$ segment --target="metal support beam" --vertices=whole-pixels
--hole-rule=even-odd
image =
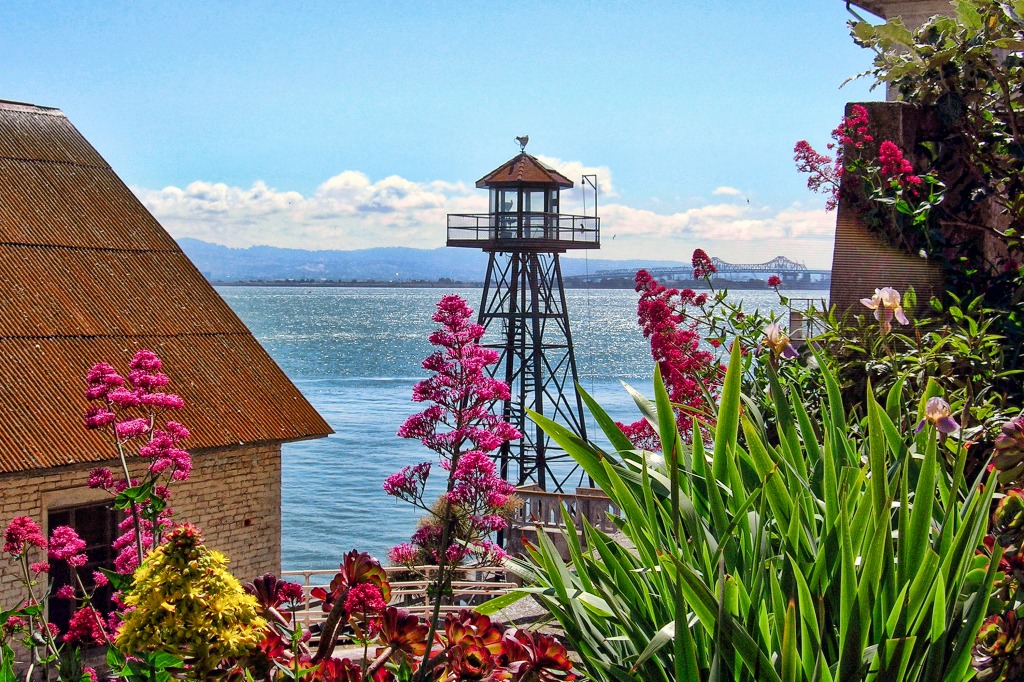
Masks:
[[[552,419],[586,439],[581,399],[576,390],[578,375],[558,254],[529,252],[490,252],[478,321],[487,329],[483,345],[499,350],[500,362],[493,366],[492,374],[510,385],[511,399],[501,406],[502,415],[525,436],[519,441],[505,444],[498,455],[502,476],[518,485],[534,483],[551,492],[571,491],[583,481],[583,474],[573,460],[546,436],[542,429],[528,418],[527,409]]]

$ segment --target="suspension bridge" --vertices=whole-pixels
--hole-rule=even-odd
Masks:
[[[712,261],[717,271],[711,278],[738,282],[753,280],[764,282],[771,275],[777,275],[788,286],[809,285],[821,286],[830,282],[831,270],[809,268],[804,264],[789,259],[783,256],[778,256],[764,263],[730,263],[713,256]],[[637,272],[633,269],[607,269],[584,275],[577,275],[564,278],[567,284],[581,285],[586,284],[618,283],[626,279],[631,280]],[[648,272],[659,281],[672,282],[693,280],[693,268],[689,264],[681,263],[676,266],[647,268]]]

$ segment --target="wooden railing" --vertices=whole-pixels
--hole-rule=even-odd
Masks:
[[[582,518],[586,518],[591,525],[605,532],[615,531],[615,526],[608,515],[616,516],[619,511],[602,490],[595,488],[577,488],[575,494],[544,492],[536,485],[519,486],[515,494],[525,502],[522,507],[512,520],[512,527],[542,527],[547,530],[555,530],[566,529],[561,509],[564,506],[578,528]]]
[[[441,610],[442,615],[477,605],[494,597],[506,594],[517,585],[507,580],[505,570],[500,567],[460,567],[455,569],[457,578],[451,582],[452,594],[445,596]],[[391,598],[389,605],[398,607],[420,616],[427,616],[433,610],[433,601],[427,598],[427,589],[432,583],[431,578],[436,571],[436,566],[418,566],[413,568],[399,567],[385,567],[391,589]],[[333,568],[282,571],[282,578],[302,585],[304,597],[303,605],[295,611],[296,621],[307,631],[326,620],[327,614],[323,610],[321,601],[310,596],[314,587],[321,587],[329,591],[329,584],[338,570]]]

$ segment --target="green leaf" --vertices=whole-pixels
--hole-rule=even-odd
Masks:
[[[113,591],[124,591],[131,588],[133,576],[121,574],[109,569],[100,567],[98,570],[107,577]]]
[[[782,659],[782,681],[787,682],[796,682],[801,668],[801,661],[797,651],[797,641],[796,608],[794,602],[790,600],[785,613],[785,618],[783,626],[781,655]]]
[[[594,419],[615,450],[619,452],[632,449],[633,445],[623,434],[613,419],[607,413],[581,386],[576,384],[577,391],[583,400]]]
[[[515,591],[491,599],[479,605],[474,607],[474,610],[485,615],[491,615],[516,603],[529,595],[525,592]]]
[[[712,474],[716,480],[725,481],[729,480],[728,454],[736,447],[738,436],[740,412],[740,390],[742,374],[742,359],[740,343],[736,340],[732,345],[732,350],[726,375],[724,379],[714,440],[714,448]]]
[[[660,628],[651,640],[649,645],[643,650],[629,672],[633,673],[647,660],[655,653],[675,638],[676,628],[676,622],[670,621]]]
[[[116,495],[113,506],[117,509],[122,510],[130,508],[133,503],[140,503],[148,499],[152,496],[153,485],[151,481],[145,483],[127,488]]]

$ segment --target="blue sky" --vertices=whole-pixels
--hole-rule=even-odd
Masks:
[[[166,2],[11,2],[0,5],[5,57],[0,66],[0,98],[60,107],[172,233],[225,244],[354,249],[388,244],[432,248],[444,244],[444,213],[486,211],[486,196],[472,182],[518,152],[513,137],[529,133],[531,151],[575,179],[587,168],[602,177],[603,258],[687,258],[696,246],[735,262],[755,262],[784,254],[818,267],[829,263],[834,215],[823,213],[824,198],[809,194],[792,161],[792,145],[801,138],[823,148],[847,101],[882,98],[866,79],[838,88],[846,78],[870,67],[870,54],[853,45],[845,25],[849,15],[842,0],[679,2],[660,3]]]

